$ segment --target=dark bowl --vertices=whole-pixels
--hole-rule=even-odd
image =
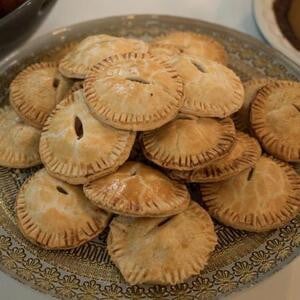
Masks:
[[[14,10],[5,16],[0,19],[0,55],[4,51],[15,46],[22,41],[30,36],[34,31],[34,30],[53,5],[56,0],[27,0]]]

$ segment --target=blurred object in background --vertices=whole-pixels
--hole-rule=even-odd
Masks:
[[[273,6],[277,22],[281,31],[284,35],[294,47],[298,50],[300,50],[300,0],[275,0]]]
[[[0,18],[4,17],[7,14],[11,12],[25,1],[26,0],[0,0]]]
[[[53,6],[56,0],[0,0],[0,58],[7,54],[19,45],[32,34]]]
[[[277,49],[300,66],[300,0],[253,0],[254,6],[254,15],[258,26],[264,36],[273,47]]]

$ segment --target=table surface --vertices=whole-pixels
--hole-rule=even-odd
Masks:
[[[38,29],[26,43],[30,43],[31,40],[48,32],[56,28],[92,19],[100,18],[108,16],[130,14],[165,14],[195,18],[221,24],[249,34],[265,42],[256,25],[253,13],[251,0],[171,0],[85,0],[58,0],[52,10]],[[277,273],[252,287],[228,296],[226,300],[251,300],[255,299],[290,300],[294,300],[299,299],[300,287],[297,279],[300,275],[300,256],[293,261],[293,262]],[[35,291],[0,272],[0,299],[11,300],[24,300],[51,299],[53,298]]]

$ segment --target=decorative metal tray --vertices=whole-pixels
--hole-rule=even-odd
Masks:
[[[38,168],[19,170],[0,168],[0,266],[2,270],[22,282],[36,289],[60,298],[87,299],[211,299],[250,285],[273,273],[298,255],[300,247],[300,216],[291,221],[287,226],[278,230],[261,234],[247,233],[216,224],[219,243],[205,270],[200,274],[191,278],[187,283],[164,287],[156,285],[128,286],[115,266],[111,262],[106,249],[106,231],[96,239],[76,249],[65,251],[45,251],[31,244],[22,237],[16,225],[14,208],[16,195],[21,185],[27,177],[34,173]],[[167,16],[147,15],[112,17],[87,22],[56,30],[18,50],[0,64],[0,101],[6,102],[9,82],[25,65],[41,59],[50,60],[60,55],[61,47],[67,43],[80,39],[88,35],[100,33],[141,38],[148,40],[169,30],[188,30],[211,35],[225,46],[230,55],[230,65],[243,80],[256,77],[269,76],[283,79],[300,80],[300,69],[281,54],[249,36],[227,28],[197,20]]]

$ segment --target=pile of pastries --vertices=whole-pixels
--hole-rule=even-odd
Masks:
[[[201,272],[218,242],[212,219],[237,229],[258,232],[274,229],[284,225],[298,214],[300,205],[300,177],[296,170],[300,161],[300,83],[266,78],[256,79],[243,83],[228,66],[228,56],[223,46],[210,37],[190,32],[171,32],[150,42],[106,35],[89,36],[67,51],[58,62],[41,62],[29,66],[17,75],[10,85],[10,105],[0,109],[0,165],[13,168],[25,168],[41,164],[45,165],[23,184],[16,198],[16,214],[19,227],[24,236],[33,243],[47,249],[67,249],[79,246],[94,238],[109,226],[107,249],[113,261],[129,284],[153,283],[164,284],[177,284]],[[187,186],[191,181],[197,183],[202,195],[198,202],[192,201]]]

